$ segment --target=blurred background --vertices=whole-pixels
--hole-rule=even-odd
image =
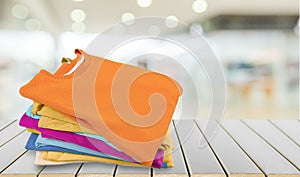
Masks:
[[[32,101],[22,98],[19,94],[18,89],[27,82],[42,68],[52,72],[60,65],[61,57],[74,57],[74,48],[80,48],[85,49],[90,42],[100,33],[116,23],[129,21],[141,16],[158,16],[181,22],[191,26],[205,37],[222,65],[227,84],[227,97],[224,119],[299,119],[299,0],[251,0],[247,1],[235,0],[113,0],[106,1],[99,0],[0,0],[0,118],[19,118]],[[205,118],[210,112],[211,99],[208,95],[210,90],[203,87],[203,91],[199,92],[201,104],[200,117]],[[173,36],[193,38],[189,27],[177,31]],[[150,69],[159,70],[160,63],[153,60]],[[135,63],[142,67],[146,67],[148,62],[142,61]],[[193,65],[189,70],[197,70]],[[170,62],[163,65],[173,66]],[[196,72],[199,76],[202,72]]]

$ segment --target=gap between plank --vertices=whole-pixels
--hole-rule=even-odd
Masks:
[[[17,134],[9,139],[1,145],[0,144],[0,148],[6,144],[10,141],[12,140],[24,132],[25,132],[26,129],[25,129],[21,131]]]
[[[246,126],[257,135],[264,141],[269,145],[278,153],[283,157],[289,162],[290,162],[290,164],[294,166],[296,169],[300,171],[300,169],[291,161],[286,157],[276,148],[271,144],[263,137],[251,127],[245,122],[242,120],[240,121]]]
[[[220,126],[226,133],[238,146],[248,157],[258,168],[263,173],[265,177],[267,177],[266,173],[264,171],[254,160],[244,149],[245,148],[240,147],[242,146],[238,144],[238,143],[228,131],[223,126],[220,122],[217,122]]]
[[[23,152],[15,159],[4,168],[2,169],[4,170],[0,171],[0,174],[3,172],[16,161],[28,151],[29,150],[26,150]]]
[[[38,177],[40,174],[47,166],[45,166],[47,165],[43,166],[39,172],[38,172],[36,176]]]
[[[113,172],[113,177],[117,176],[116,175],[117,170],[118,166],[117,163]]]
[[[16,119],[14,120],[5,126],[0,129],[1,132],[3,130],[12,124],[16,121],[18,121]]]
[[[227,177],[228,177],[228,173],[226,169],[225,168],[225,167],[222,163],[220,159],[216,153],[213,149],[211,145],[208,141],[204,134],[195,120],[192,121],[196,124],[196,125],[201,134],[209,147],[213,153],[215,157],[219,163],[222,169],[226,176]]]
[[[174,128],[174,130],[176,135],[177,141],[178,139],[179,144],[182,154],[185,164],[187,171],[189,177],[191,177],[191,175],[188,164],[187,159],[186,159],[182,144],[178,134],[177,129],[173,120],[172,121]]]
[[[75,172],[75,177],[77,177],[78,174],[83,165],[83,163],[81,163],[81,164],[78,168],[76,174]]]
[[[281,127],[279,127],[274,123],[270,120],[268,120],[269,122],[281,132],[294,143],[298,146],[300,147],[300,145],[294,140],[290,137],[289,136],[289,135],[285,133],[282,129],[279,128]]]

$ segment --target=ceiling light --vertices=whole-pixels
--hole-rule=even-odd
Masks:
[[[169,16],[165,19],[165,23],[167,27],[171,28],[175,28],[178,24],[178,18],[175,16]]]
[[[127,25],[133,24],[135,19],[135,16],[131,13],[124,13],[121,18],[122,23],[123,23]]]
[[[137,0],[137,4],[141,7],[145,8],[150,6],[152,4],[152,0]]]
[[[208,5],[206,1],[204,0],[196,0],[195,2],[194,0],[192,7],[194,11],[194,12],[199,13],[205,12],[207,9]]]
[[[28,19],[27,21],[26,19],[25,25],[26,29],[31,30],[40,30],[41,28],[41,22],[39,20],[35,19]]]
[[[84,11],[80,9],[76,9],[72,10],[72,11],[70,15],[72,20],[76,22],[82,22],[86,19],[86,15]]]
[[[202,25],[197,23],[193,23],[190,27],[190,34],[195,35],[202,35],[203,31],[203,29]]]
[[[15,4],[17,5],[14,5],[11,12],[13,15],[14,16],[19,19],[23,19],[27,18],[28,14],[29,16],[29,11],[27,7],[26,6],[19,4]]]
[[[85,0],[72,0],[75,2],[83,2]]]
[[[80,22],[74,22],[72,25],[72,31],[77,33],[81,33],[85,32],[86,28],[86,25],[84,23]]]

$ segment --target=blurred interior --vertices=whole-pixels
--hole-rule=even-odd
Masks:
[[[120,1],[116,0],[105,1],[98,0],[0,0],[0,118],[16,118],[20,116],[31,102],[18,94],[19,87],[27,82],[42,68],[53,72],[60,64],[61,57],[74,57],[74,48],[80,48],[85,49],[90,42],[100,33],[114,24],[124,20],[136,17],[151,16],[169,17],[191,26],[198,30],[207,40],[222,65],[227,84],[227,97],[224,119],[299,119],[299,0],[253,0],[249,1],[233,0],[127,0]],[[199,94],[201,105],[199,118],[206,118],[210,112],[210,104],[209,89],[204,88]],[[171,63],[159,63],[153,60],[150,69],[159,71],[159,67],[163,65],[173,66]],[[174,35],[180,37],[191,35],[188,28],[178,30]],[[135,63],[142,67],[147,67],[147,63],[141,60]],[[192,66],[190,70],[198,70]]]

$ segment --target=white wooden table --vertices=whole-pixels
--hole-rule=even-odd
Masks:
[[[4,120],[0,119],[0,176],[22,176],[27,177],[31,176],[36,177],[50,176],[61,177],[94,177],[123,176],[127,177],[140,176],[184,176],[209,177],[213,176],[218,177],[228,176],[233,177],[252,177],[275,176],[279,177],[300,176],[300,122],[296,120],[228,120],[220,122],[214,122],[210,123],[210,127],[219,127],[217,132],[213,134],[211,130],[206,128],[207,121],[184,120],[186,121],[172,121],[171,129],[176,149],[173,153],[175,167],[170,169],[158,169],[131,167],[127,167],[118,165],[97,163],[90,163],[72,164],[56,166],[37,166],[33,164],[36,153],[23,149],[29,135],[24,128],[18,126],[18,120]]]

